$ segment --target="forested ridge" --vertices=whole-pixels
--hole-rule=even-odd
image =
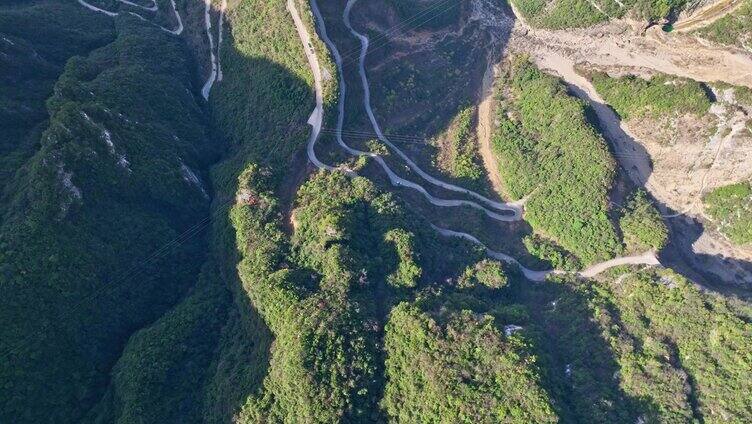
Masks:
[[[0,423],[222,423],[441,422],[464,423],[595,422],[750,422],[752,308],[746,301],[702,291],[670,268],[619,267],[591,280],[564,273],[536,283],[526,279],[517,265],[490,259],[478,244],[437,234],[429,219],[380,179],[351,175],[346,160],[338,170],[315,170],[305,159],[315,82],[303,49],[313,49],[324,67],[324,122],[333,125],[337,96],[337,71],[322,41],[303,46],[283,0],[229,2],[219,55],[223,75],[206,102],[200,94],[205,75],[186,39],[205,29],[185,19],[188,36],[176,36],[126,12],[114,18],[63,0],[19,0],[0,7],[0,315]],[[608,200],[616,178],[615,163],[582,102],[570,95],[559,81],[520,56],[508,63],[497,97],[502,101],[492,145],[507,189],[515,198],[528,197],[525,218],[534,231],[523,242],[531,253],[561,269],[573,270],[621,254],[663,249],[669,231],[644,191],[630,192],[624,208],[614,214]],[[448,172],[458,180],[471,183],[483,177],[472,134],[473,106],[463,106],[450,128]],[[705,199],[711,213],[733,230],[744,225],[729,217],[748,204],[748,185],[714,193]],[[307,0],[294,1],[312,35],[316,30]],[[203,3],[181,2],[177,12],[203,10]],[[385,0],[397,16],[411,15],[411,9]],[[120,2],[94,2],[99,7],[128,11]]]

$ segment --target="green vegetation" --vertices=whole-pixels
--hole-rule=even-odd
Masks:
[[[752,411],[746,395],[752,388],[752,359],[749,354],[752,347],[752,324],[737,315],[730,304],[720,296],[704,294],[683,278],[669,271],[641,272],[608,284],[608,291],[599,291],[602,297],[601,306],[594,307],[595,317],[600,323],[618,358],[622,383],[625,391],[641,398],[649,399],[654,407],[647,414],[656,416],[660,422],[685,422],[691,419],[718,422],[730,419],[746,422],[752,419]]]
[[[609,190],[614,179],[614,165],[604,141],[586,119],[586,108],[583,102],[567,94],[565,87],[555,78],[540,71],[524,57],[514,58],[501,84],[507,90],[497,116],[498,126],[492,140],[492,146],[498,159],[502,179],[509,193],[515,198],[529,197],[526,207],[526,218],[535,230],[545,234],[563,248],[573,253],[586,264],[612,257],[620,251],[620,245],[613,227],[607,215]]]
[[[295,216],[297,223],[292,248],[293,267],[282,263],[286,255],[283,234],[275,222],[277,205],[272,193],[259,191],[264,182],[256,167],[249,167],[241,176],[239,192],[250,192],[256,203],[235,205],[231,214],[242,259],[239,266],[240,276],[250,298],[275,336],[275,348],[271,355],[268,372],[261,391],[250,398],[241,412],[241,421],[262,422],[267,420],[331,422],[339,418],[356,417],[366,413],[369,403],[374,403],[375,338],[362,324],[373,314],[373,301],[359,294],[377,277],[368,272],[380,270],[365,260],[363,248],[371,247],[372,238],[383,239],[379,235],[356,237],[355,230],[365,224],[353,214],[359,211],[368,215],[367,204],[383,204],[385,214],[393,211],[388,198],[378,198],[365,180],[350,181],[341,174],[320,174],[301,189]],[[374,218],[379,218],[379,212],[373,211]]]
[[[502,267],[501,262],[485,259],[472,266],[467,267],[461,276],[458,280],[458,287],[463,288],[470,288],[480,286],[484,286],[493,289],[498,289],[502,288],[508,284],[508,279]]]
[[[752,371],[749,352],[752,330],[748,311],[745,318],[730,301],[718,295],[704,294],[682,277],[668,270],[649,270],[637,272],[621,269],[600,281],[581,281],[563,278],[539,285],[513,286],[509,295],[491,313],[503,322],[513,322],[523,327],[542,370],[542,384],[550,395],[563,422],[635,422],[639,417],[646,422],[718,422],[729,419],[747,422],[752,413],[744,394],[750,389]]]
[[[525,19],[525,21],[534,26],[554,29],[586,27],[607,20],[609,17],[595,9],[587,0],[558,0],[554,1],[538,0],[513,0],[515,6]]]
[[[462,23],[461,29],[446,32],[440,43],[436,43],[435,49],[415,49],[410,42],[389,43],[386,53],[395,59],[387,62],[391,65],[369,69],[369,81],[371,86],[373,107],[378,119],[386,125],[383,129],[386,133],[409,134],[428,139],[434,138],[447,129],[453,121],[464,108],[474,103],[480,79],[485,71],[488,42],[486,33],[475,20]],[[390,22],[391,15],[372,1],[368,14],[381,21]],[[382,31],[370,31],[368,35],[373,40],[384,37],[390,39],[393,35],[389,30],[391,26],[379,27]],[[401,37],[420,39],[422,31],[414,31],[411,23]],[[334,41],[342,45],[350,45],[349,32],[335,37]],[[463,4],[469,8],[469,2],[452,1],[448,3],[443,2],[442,10],[451,5]],[[412,1],[388,0],[409,5]],[[354,80],[350,84],[359,85],[360,81]],[[357,7],[366,7],[364,2]]]
[[[457,115],[449,125],[446,137],[448,139],[439,146],[440,150],[437,160],[438,166],[452,177],[456,178],[463,182],[465,186],[477,187],[483,177],[483,168],[479,162],[476,137],[473,131],[473,121],[475,113],[475,107],[469,106],[461,109]]]
[[[447,2],[440,0],[385,0],[389,5],[394,8],[400,18],[409,21],[416,29],[423,30],[436,30],[458,22],[462,8],[462,1],[457,1]]]
[[[415,287],[422,273],[422,269],[415,263],[414,240],[412,234],[400,229],[388,230],[384,237],[385,241],[394,244],[399,260],[399,264],[396,271],[386,277],[390,285],[397,287]]]
[[[40,63],[0,75],[0,123],[13,137],[3,139],[3,189],[0,220],[0,422],[172,423],[361,422],[633,422],[752,421],[747,395],[752,389],[752,306],[703,293],[669,270],[616,272],[595,282],[563,277],[533,284],[465,240],[439,238],[422,217],[367,179],[335,172],[297,173],[310,127],[305,123],[313,105],[312,78],[284,2],[246,1],[231,5],[222,55],[225,79],[214,88],[209,106],[199,98],[199,82],[183,40],[130,16],[110,19],[61,2],[32,0],[0,6],[0,21],[13,12],[24,25],[8,36],[22,48],[7,63],[18,64],[34,49]],[[559,267],[578,268],[584,262],[608,257],[620,250],[613,228],[606,217],[606,198],[614,170],[603,142],[586,121],[584,104],[569,96],[558,81],[519,60],[505,77],[506,95],[494,144],[511,193],[530,196],[527,214],[537,233],[524,241],[531,253]],[[657,246],[658,223],[644,194],[637,193],[621,222],[626,240]],[[705,199],[729,218],[752,194],[747,183]],[[471,111],[461,110],[456,151],[467,155]],[[34,23],[61,41],[35,39]],[[329,80],[325,97],[329,109],[337,92]],[[19,107],[29,111],[28,122],[13,122]],[[306,23],[312,25],[304,2],[298,2]]]
[[[713,41],[724,44],[737,46],[749,50],[750,41],[752,41],[752,1],[748,0],[735,11],[724,16],[707,26],[695,31],[699,35]]]
[[[110,387],[100,403],[86,417],[94,422],[141,422],[158,423],[201,422],[204,409],[204,393],[196,389],[206,385],[212,370],[213,355],[230,307],[226,290],[218,277],[217,270],[205,268],[194,290],[179,304],[151,326],[133,336],[113,369]]]
[[[658,23],[673,13],[681,11],[687,5],[687,0],[626,0],[622,1],[602,0],[513,0],[514,6],[522,15],[526,22],[535,27],[556,29],[588,27],[598,23],[627,16],[650,23]]]
[[[81,13],[80,6],[71,2],[51,1],[25,2],[14,8],[0,8],[0,94],[0,194],[13,175],[38,148],[40,137],[49,116],[44,101],[51,95],[55,81],[63,71],[64,63],[73,55],[85,55],[90,51],[111,42],[115,36],[112,23],[101,15]]]
[[[208,191],[201,183],[202,159],[212,157],[206,123],[194,95],[188,60],[179,40],[132,17],[125,17],[117,22],[114,41],[85,55],[69,59],[47,102],[48,121],[41,122],[36,147],[5,188],[0,225],[0,353],[0,378],[5,386],[0,397],[0,421],[27,422],[78,422],[104,393],[111,368],[121,353],[130,334],[156,320],[180,300],[195,283],[206,248],[203,235],[192,232],[189,238],[178,238],[208,214]],[[74,34],[96,20],[75,21],[84,11],[61,6],[54,10],[70,12],[63,22],[72,22],[71,30]],[[85,53],[86,42],[98,43],[109,28],[74,48],[60,47],[60,54]],[[177,239],[182,241],[152,255],[159,247]]]
[[[385,330],[386,372],[387,383],[382,403],[391,422],[408,423],[424,422],[483,423],[506,422],[511,423],[556,422],[557,418],[546,394],[540,387],[535,357],[530,354],[527,342],[518,336],[503,338],[490,315],[479,316],[468,310],[453,312],[429,312],[421,310],[420,304],[401,303],[392,310]]]
[[[717,224],[720,231],[737,244],[745,244],[752,243],[752,186],[749,181],[720,187],[715,189],[704,197],[705,209]]]
[[[566,251],[552,241],[538,235],[527,235],[523,240],[525,246],[529,253],[543,261],[547,262],[552,269],[557,269],[574,271],[581,268],[581,264],[579,260],[570,253]]]
[[[619,222],[621,230],[623,234],[627,251],[632,252],[642,252],[648,249],[658,251],[664,247],[668,238],[668,229],[657,209],[648,198],[647,194],[644,190],[640,189],[631,198],[623,211]]]
[[[679,13],[686,6],[691,3],[687,0],[635,0],[631,12],[635,18],[652,23],[659,23],[664,19],[668,18],[673,13]]]
[[[656,118],[668,114],[684,114],[689,113],[701,116],[707,113],[711,103],[701,83],[691,80],[683,79],[661,74],[655,75],[648,80],[633,75],[617,78],[613,78],[604,73],[593,72],[588,74],[598,92],[608,104],[612,106],[621,117],[626,120],[633,118],[648,117]]]

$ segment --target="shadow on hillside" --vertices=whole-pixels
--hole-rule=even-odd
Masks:
[[[533,342],[532,349],[536,355],[543,370],[543,384],[554,402],[554,407],[563,422],[637,422],[640,415],[657,413],[658,409],[651,401],[626,394],[620,386],[619,374],[621,369],[615,353],[603,334],[607,329],[600,323],[586,290],[576,290],[572,282],[563,283],[550,281],[532,285],[522,281],[510,287],[510,303],[524,305],[527,311],[527,322],[518,323],[519,319],[502,313],[498,317],[500,324],[514,324],[523,326]],[[618,312],[607,307],[607,315],[612,318],[611,326],[621,324]]]
[[[482,2],[487,16],[482,20],[475,19],[467,23],[471,7],[469,1],[461,0],[462,12],[458,17],[443,20],[438,27],[427,25],[455,9],[437,8],[401,16],[387,1],[357,2],[350,13],[353,27],[369,37],[370,42],[365,65],[371,91],[371,102],[376,119],[385,134],[426,172],[440,179],[481,192],[491,198],[498,198],[489,181],[470,186],[462,178],[453,179],[438,172],[432,159],[438,154],[438,148],[427,141],[444,133],[460,111],[468,105],[476,105],[483,100],[483,79],[488,67],[498,62],[506,48],[513,24],[513,14],[500,5],[490,2]],[[523,236],[532,232],[525,222],[501,224],[470,208],[440,208],[429,204],[424,197],[411,189],[404,188],[395,190],[403,198],[437,225],[458,230],[472,232],[491,247],[520,257],[527,266],[546,268],[546,264],[531,258],[522,242]],[[345,82],[347,86],[343,139],[351,146],[367,151],[366,141],[377,138],[363,106],[364,94],[358,70],[360,44],[343,23],[344,2],[322,2],[320,6],[326,22],[328,32],[343,57]],[[406,168],[393,152],[384,157],[396,173],[421,185],[435,197],[445,199],[462,198],[477,201],[473,198],[434,186]],[[394,190],[379,166],[373,164],[365,169],[365,174],[390,190]],[[322,148],[340,149],[326,131],[322,137]],[[479,117],[475,113],[471,131],[475,132]]]
[[[706,230],[702,222],[691,216],[671,210],[668,206],[653,198],[655,204],[664,216],[669,229],[669,240],[667,245],[661,252],[660,257],[661,263],[703,286],[728,294],[735,294],[746,298],[750,297],[750,292],[735,284],[752,286],[752,262],[716,255],[698,254],[694,252],[693,245]],[[612,208],[612,219],[616,220],[624,206],[630,193],[639,188],[645,188],[645,184],[652,173],[653,165],[649,154],[644,147],[621,128],[621,118],[610,106],[593,100],[582,90],[577,87],[568,85],[569,90],[577,97],[589,103],[590,109],[588,117],[607,141],[611,152],[619,165],[616,182],[611,194]]]
[[[577,290],[574,282],[545,282],[533,284],[518,275],[511,275],[509,287],[501,289],[477,288],[448,290],[425,304],[438,318],[465,310],[493,316],[495,325],[504,339],[505,326],[519,326],[525,343],[523,350],[535,357],[535,363],[527,363],[533,373],[540,375],[539,385],[546,393],[554,410],[562,422],[637,422],[640,416],[658,415],[659,409],[651,401],[626,394],[620,386],[620,365],[604,333],[612,325],[622,326],[618,312],[609,307],[606,313],[612,320],[609,324],[598,323],[587,288]],[[474,384],[471,379],[466,384]]]

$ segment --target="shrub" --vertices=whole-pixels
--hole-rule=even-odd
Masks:
[[[657,209],[648,198],[647,193],[640,188],[632,197],[627,204],[620,219],[620,224],[627,250],[633,252],[638,252],[650,249],[657,251],[661,250],[665,245],[668,239],[668,229]]]
[[[555,269],[575,271],[581,267],[580,261],[575,257],[552,241],[538,235],[527,235],[522,241],[530,254],[544,261],[550,262],[551,266]]]
[[[743,182],[720,187],[715,189],[704,197],[705,208],[707,212],[716,222],[721,232],[731,239],[735,244],[743,244],[752,243],[752,185],[748,182]]]
[[[712,104],[700,82],[664,75],[656,75],[648,80],[632,75],[617,78],[613,78],[604,73],[593,72],[589,75],[598,93],[609,103],[623,119],[637,118],[646,116],[656,118],[666,114],[684,114],[689,113],[699,116],[706,114]]]
[[[469,311],[451,311],[439,321],[413,304],[401,303],[392,310],[385,330],[386,370],[387,381],[382,404],[391,422],[406,423],[432,422],[473,423],[500,422],[517,423],[538,422],[556,422],[557,418],[546,392],[539,387],[540,377],[535,358],[528,351],[526,342],[519,337],[503,338],[494,325],[493,318],[487,315],[480,316]]]
[[[493,289],[499,289],[505,287],[508,283],[508,279],[501,264],[497,261],[485,259],[465,269],[458,281],[458,286],[462,288],[467,288],[476,287],[480,285]]]
[[[512,197],[530,196],[526,206],[526,218],[534,228],[545,234],[586,263],[612,258],[621,249],[613,227],[607,216],[608,193],[613,183],[615,165],[602,138],[585,118],[586,107],[582,101],[570,96],[560,81],[540,71],[523,56],[514,59],[503,83],[508,86],[509,96],[500,108],[497,117],[499,123],[492,139],[492,146],[498,160],[502,179]]]

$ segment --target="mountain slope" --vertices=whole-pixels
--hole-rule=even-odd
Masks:
[[[109,371],[130,333],[156,319],[192,286],[203,254],[203,238],[175,239],[207,214],[208,195],[198,173],[207,141],[206,125],[194,97],[184,52],[176,39],[131,17],[116,21],[116,40],[84,57],[74,57],[66,65],[47,104],[49,121],[41,136],[40,148],[28,159],[7,188],[0,237],[2,340],[2,373],[9,395],[3,398],[2,416],[35,420],[76,421],[100,395]],[[178,240],[155,254],[156,247]]]

